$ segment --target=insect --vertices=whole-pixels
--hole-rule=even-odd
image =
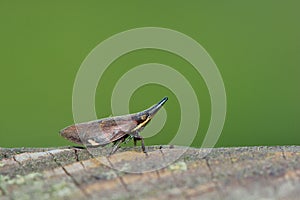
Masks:
[[[88,147],[95,147],[104,146],[108,144],[113,143],[113,147],[110,154],[115,153],[119,147],[119,145],[125,141],[129,137],[134,139],[134,144],[136,147],[136,142],[140,139],[143,152],[146,153],[143,136],[138,135],[144,128],[147,125],[168,99],[169,98],[165,97],[161,101],[149,108],[143,111],[134,114],[130,114],[122,116],[111,117],[88,122],[80,123],[69,126],[65,128],[60,131],[60,135],[70,141],[75,143],[84,145]]]

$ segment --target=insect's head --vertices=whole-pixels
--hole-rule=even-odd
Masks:
[[[135,119],[138,123],[138,126],[134,129],[138,129],[143,127],[150,122],[150,121],[160,109],[168,99],[168,97],[166,97],[161,100],[161,101],[149,108],[135,115]]]

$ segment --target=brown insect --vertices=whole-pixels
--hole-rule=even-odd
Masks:
[[[151,120],[158,111],[164,104],[169,98],[165,97],[161,101],[149,108],[143,111],[133,114],[108,118],[106,118],[88,122],[76,124],[69,126],[60,131],[60,135],[69,140],[75,143],[84,145],[88,147],[93,147],[104,146],[108,144],[113,143],[113,147],[110,155],[117,151],[119,145],[123,142],[129,137],[134,139],[134,144],[136,147],[136,141],[141,140],[142,149],[144,153],[146,153],[143,136],[138,135]]]

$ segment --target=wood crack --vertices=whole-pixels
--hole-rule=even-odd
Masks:
[[[208,167],[210,174],[211,180],[213,180],[214,175],[211,167],[207,157],[204,157],[205,162],[207,167]]]
[[[74,149],[75,159],[78,163],[80,161],[79,158],[77,149]]]
[[[112,163],[109,158],[109,156],[107,157],[106,155],[105,157],[108,162],[110,166],[109,167],[113,170],[115,177],[117,177],[119,181],[125,190],[130,196],[131,194],[129,190],[128,187],[125,182],[124,183],[123,177],[118,174],[116,169],[114,167]],[[87,150],[87,152],[90,156],[90,157],[95,159],[95,157],[92,153]],[[82,164],[83,166],[83,163]]]
[[[205,159],[205,162],[208,169],[209,169],[211,181],[214,185],[217,190],[217,191],[221,198],[222,197],[224,196],[224,192],[223,191],[218,183],[217,181],[216,183],[215,176],[213,170],[209,161],[209,159],[206,155],[203,159]]]
[[[109,157],[105,157],[107,160],[109,164],[111,169],[113,170],[116,177],[117,177],[124,188],[126,192],[127,191],[130,195],[130,189],[129,191],[128,187],[124,181],[123,177],[118,174],[116,169],[114,168],[113,164],[110,160]]]
[[[174,173],[171,169],[171,176],[174,181],[177,188],[178,188],[182,187],[178,184],[178,181],[174,174]],[[165,156],[162,149],[164,148],[160,147],[159,150],[161,154],[164,161],[164,162],[168,161],[165,159]],[[184,199],[188,199],[188,197],[186,193],[182,190],[181,191],[181,195]]]
[[[62,168],[65,173],[72,181],[77,188],[83,193],[85,197],[89,197],[90,195],[82,188],[80,184],[66,169],[61,163],[57,161],[55,155],[53,155],[50,151],[49,153],[53,158],[54,162],[60,167]]]
[[[23,165],[17,160],[15,156],[12,157],[15,162],[18,163],[19,166],[23,168]]]
[[[283,159],[286,160],[287,160],[284,149],[281,147],[280,147]]]
[[[159,180],[161,177],[159,171],[160,170],[155,170],[157,177]]]
[[[7,193],[4,188],[0,185],[0,198],[2,196],[6,196],[7,194]]]
[[[231,152],[228,152],[228,153],[230,160],[230,161],[233,166],[234,162],[233,161]]]

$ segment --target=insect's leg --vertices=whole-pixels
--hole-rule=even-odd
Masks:
[[[145,148],[144,139],[143,137],[139,135],[135,135],[134,138],[136,140],[141,140],[141,144],[143,152],[147,155],[148,155]]]
[[[140,136],[138,131],[134,131],[136,132],[133,132],[132,136],[134,140],[134,144],[135,148],[137,145],[137,141],[141,139],[139,138],[142,136]]]
[[[129,135],[125,135],[124,137],[120,138],[120,139],[115,141],[113,144],[114,144],[113,147],[113,148],[109,155],[111,155],[115,153],[118,149],[121,143],[122,143],[127,139]]]
[[[144,140],[141,136],[141,141],[142,149],[145,154],[147,154],[145,147]]]
[[[115,142],[113,146],[113,148],[109,154],[110,155],[114,154],[118,149],[120,145],[122,142],[122,140],[119,140]]]
[[[137,140],[134,136],[133,140],[134,138],[134,145],[136,148],[137,142]]]

